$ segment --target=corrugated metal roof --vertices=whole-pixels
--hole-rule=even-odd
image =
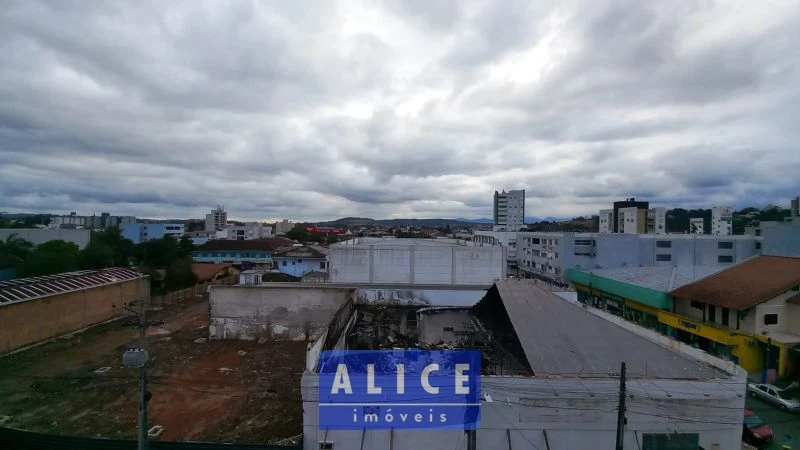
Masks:
[[[625,360],[629,377],[639,377],[689,379],[718,378],[726,376],[722,373],[697,361],[681,355],[646,338],[586,311],[582,306],[568,302],[530,282],[519,280],[507,280],[495,283],[487,295],[499,295],[513,326],[531,368],[537,376],[556,375],[602,377],[618,373],[621,362]]]
[[[673,290],[669,293],[678,298],[692,300],[737,310],[743,310],[764,302],[800,284],[800,258],[772,256],[757,256],[731,266],[720,272]]]
[[[135,279],[143,276],[133,268],[109,268],[107,269],[70,272],[52,275],[0,281],[0,304],[4,304],[23,301],[41,297],[49,296],[80,289],[99,286]]]
[[[695,280],[723,270],[725,266],[657,266],[655,267],[630,267],[607,269],[584,270],[594,275],[662,292],[666,292],[691,282]]]

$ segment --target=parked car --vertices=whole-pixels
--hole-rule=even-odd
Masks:
[[[800,412],[800,401],[799,401],[788,394],[782,389],[770,384],[752,384],[748,384],[747,389],[751,396],[773,404],[785,411],[796,412]]]
[[[742,440],[750,444],[759,447],[767,444],[773,440],[773,431],[770,426],[763,422],[763,420],[749,409],[744,409],[744,416]]]

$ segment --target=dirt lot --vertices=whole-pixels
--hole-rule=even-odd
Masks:
[[[302,430],[300,379],[305,362],[306,343],[302,342],[276,342],[216,341],[196,343],[195,339],[207,336],[207,302],[198,300],[148,314],[148,321],[164,320],[164,325],[150,328],[147,333],[150,356],[148,367],[150,393],[149,424],[165,426],[161,440],[193,440],[223,442],[269,442],[300,434]],[[7,426],[55,434],[135,438],[137,413],[137,370],[121,367],[121,356],[126,347],[137,342],[137,329],[117,322],[107,324],[12,355],[0,358],[0,414],[13,416]],[[104,373],[94,373],[100,367],[111,367]]]

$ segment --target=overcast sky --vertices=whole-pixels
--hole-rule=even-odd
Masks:
[[[665,207],[763,206],[771,202],[788,208],[790,197],[800,194],[800,12],[797,1],[518,1],[174,1],[7,1],[0,2],[0,212],[101,212],[159,218],[198,217],[220,203],[237,219],[329,219],[346,216],[397,217],[490,217],[493,190],[526,188],[528,215],[561,217],[595,212],[630,195]]]

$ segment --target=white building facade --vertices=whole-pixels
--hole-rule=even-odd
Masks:
[[[667,234],[666,217],[666,208],[662,207],[655,207],[647,210],[646,218],[647,222],[647,233],[652,234]]]
[[[212,210],[209,214],[206,214],[205,225],[205,231],[220,231],[224,229],[227,224],[227,212],[224,211],[224,206],[218,205],[216,209]]]
[[[761,237],[751,235],[723,236],[684,234],[620,234],[539,232],[519,232],[516,241],[518,268],[534,277],[565,283],[567,269],[602,269],[626,267],[643,267],[680,265],[697,266],[730,265],[761,253]]]
[[[711,234],[716,235],[732,235],[732,221],[734,209],[730,207],[712,207]]]
[[[247,240],[267,238],[272,236],[272,228],[271,226],[256,222],[247,222],[242,225],[226,224],[222,230],[216,231],[215,239]]]
[[[690,218],[689,223],[689,233],[701,235],[705,234],[705,226],[703,218]]]
[[[605,234],[609,233],[613,233],[613,225],[614,209],[604,209],[599,211],[599,233]]]
[[[493,229],[496,231],[517,231],[524,225],[525,209],[525,190],[513,190],[508,192],[504,191],[500,192],[495,191],[494,198],[494,210]]]
[[[435,239],[357,238],[330,246],[329,263],[330,282],[334,283],[441,285],[475,285],[488,286],[499,279],[505,279],[507,272],[506,248],[499,246],[477,247],[463,241],[443,239]]]
[[[476,230],[472,237],[474,245],[478,247],[484,247],[499,246],[507,248],[507,259],[510,265],[517,265],[516,244],[517,232],[505,231],[488,231]]]

